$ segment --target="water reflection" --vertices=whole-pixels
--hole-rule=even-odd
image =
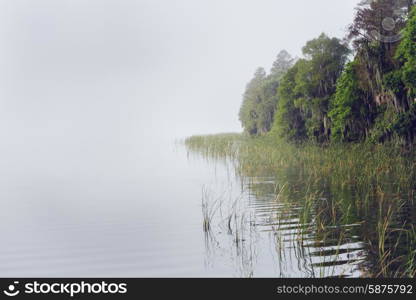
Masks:
[[[214,161],[227,167],[234,176],[230,181],[236,180],[240,188],[229,193],[234,196],[220,197],[220,214],[210,221],[218,226],[205,231],[207,264],[213,264],[218,255],[229,256],[229,260],[235,262],[235,269],[239,276],[256,276],[256,269],[261,268],[256,264],[268,262],[274,265],[272,276],[283,277],[396,277],[409,276],[414,268],[415,228],[415,206],[411,189],[399,193],[393,182],[385,183],[383,191],[360,192],[353,186],[333,186],[326,180],[309,181],[305,179],[302,170],[294,168],[271,172],[260,168],[246,172],[232,158],[203,155],[210,162]]]

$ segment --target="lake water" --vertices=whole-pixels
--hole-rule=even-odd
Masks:
[[[201,199],[203,185],[220,185],[225,175],[222,168],[212,169],[202,161],[189,161],[184,147],[176,145],[173,141],[159,141],[145,140],[143,144],[89,139],[79,140],[28,135],[5,142],[1,150],[3,159],[0,166],[0,193],[2,208],[0,212],[0,230],[2,246],[0,250],[0,276],[14,277],[35,276],[45,277],[90,276],[102,277],[123,276],[141,277],[158,276],[232,276],[237,275],[231,262],[223,257],[213,266],[207,256],[204,235],[202,230]]]
[[[0,232],[2,240],[0,251],[0,276],[5,277],[279,277],[363,276],[362,264],[372,261],[359,222],[344,225],[342,245],[338,241],[339,228],[327,229],[325,243],[319,243],[319,233],[311,224],[300,224],[305,228],[310,227],[310,231],[300,239],[296,236],[302,203],[294,199],[289,206],[280,202],[276,197],[275,185],[278,178],[259,177],[243,178],[237,176],[231,164],[223,161],[210,161],[201,156],[188,153],[183,145],[169,140],[145,140],[141,143],[92,140],[74,141],[58,138],[54,140],[40,136],[15,139],[3,145],[1,152],[3,159],[0,166],[0,188],[2,208],[0,212]],[[203,229],[202,198],[220,200],[212,220],[212,229],[208,232]],[[231,222],[226,221],[232,212],[237,212]]]

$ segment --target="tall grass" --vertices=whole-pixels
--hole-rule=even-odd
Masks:
[[[415,231],[416,213],[414,201],[416,186],[416,157],[414,152],[409,151],[394,143],[381,145],[365,144],[336,144],[324,147],[310,144],[294,145],[279,141],[270,137],[251,138],[238,134],[222,134],[224,135],[198,136],[187,138],[184,143],[189,151],[203,155],[207,159],[226,160],[234,165],[237,175],[243,179],[247,178],[270,177],[277,178],[280,186],[276,187],[280,197],[289,203],[295,198],[304,198],[297,234],[301,245],[308,232],[308,227],[304,224],[313,224],[318,235],[323,241],[331,239],[334,245],[339,245],[350,236],[343,225],[355,224],[360,227],[361,238],[367,241],[369,257],[368,276],[383,277],[410,277],[416,274],[416,244]],[[335,250],[334,255],[340,254]]]

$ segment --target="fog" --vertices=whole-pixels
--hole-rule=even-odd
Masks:
[[[321,32],[340,37],[344,35],[346,26],[352,21],[354,7],[358,1],[304,0],[295,1],[265,0],[248,1],[234,0],[221,1],[183,0],[123,0],[0,0],[0,131],[3,142],[29,144],[31,139],[63,138],[67,141],[82,143],[86,141],[147,139],[184,137],[191,134],[242,131],[238,120],[238,111],[245,85],[258,65],[269,69],[277,53],[285,48],[293,55],[300,56],[300,50],[305,41],[318,36]]]
[[[0,233],[4,245],[0,250],[1,276],[83,276],[145,275],[150,276],[231,275],[231,270],[213,269],[210,274],[204,267],[204,240],[201,234],[201,186],[225,182],[229,175],[228,169],[209,169],[203,161],[191,162],[183,148],[173,146],[172,140],[196,134],[241,131],[238,113],[245,85],[259,65],[269,69],[278,52],[283,48],[298,57],[305,42],[324,32],[332,36],[342,37],[348,24],[352,21],[354,8],[358,0],[304,0],[292,1],[270,0],[174,0],[0,0],[0,206]]]

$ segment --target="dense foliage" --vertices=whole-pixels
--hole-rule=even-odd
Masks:
[[[287,51],[283,50],[277,56],[269,75],[267,75],[265,70],[262,67],[257,69],[252,80],[247,85],[243,98],[243,102],[241,107],[239,116],[245,131],[252,135],[264,134],[270,131],[273,123],[277,102],[277,92],[281,78],[293,64],[293,59]]]
[[[349,52],[348,48],[335,38],[330,38],[323,34],[321,36],[307,43],[303,49],[304,59],[298,60],[296,64],[283,78],[282,83],[278,91],[278,95],[281,101],[278,104],[278,113],[274,124],[281,136],[291,139],[299,140],[307,138],[320,142],[328,141],[330,133],[330,124],[328,116],[329,104],[335,91],[337,80],[341,73]]]
[[[286,51],[280,53],[269,75],[261,68],[257,70],[253,79],[247,86],[240,112],[240,119],[246,132],[251,135],[263,135],[267,133],[292,141],[310,140],[318,143],[339,142],[370,141],[376,143],[383,142],[395,138],[409,145],[414,141],[416,125],[416,8],[413,0],[398,1],[392,0],[373,0],[359,3],[354,21],[345,40],[329,37],[324,34],[306,43],[302,51],[304,56],[295,62]]]

